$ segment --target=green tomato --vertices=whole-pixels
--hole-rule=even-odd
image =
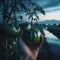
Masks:
[[[12,49],[12,46],[10,44],[10,49]]]
[[[24,30],[22,36],[22,38],[25,42],[26,43],[30,45],[32,45],[38,43],[40,41],[40,37],[41,33],[38,29],[33,29],[35,30]]]
[[[19,35],[21,30],[19,26],[17,26],[10,24],[12,25],[7,25],[6,27],[6,31],[8,35],[13,36],[18,36]]]
[[[38,29],[33,30],[37,33],[38,37],[37,41],[41,40],[40,39],[41,33]]]
[[[14,46],[16,43],[16,41],[13,41]]]

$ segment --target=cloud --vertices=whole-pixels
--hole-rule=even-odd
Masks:
[[[60,10],[60,0],[33,0],[40,5],[42,8],[43,6],[43,9],[47,12],[56,11]]]
[[[60,6],[53,6],[55,7],[45,8],[45,12],[49,12],[58,11],[60,10]]]
[[[42,6],[45,10],[47,12],[51,12],[60,10],[60,0],[47,0],[49,1],[45,0],[46,1],[45,4],[42,5]],[[42,4],[44,1],[42,0]]]
[[[60,5],[60,1],[55,2],[54,0],[54,2],[53,2],[48,3],[47,1],[46,5],[42,6],[45,8],[48,8],[58,6]]]

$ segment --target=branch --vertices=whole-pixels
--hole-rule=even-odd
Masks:
[[[14,10],[16,6],[15,3],[13,7],[12,5],[12,9],[10,13],[9,14],[9,18],[8,16],[7,22],[7,24],[9,20],[11,15]],[[12,3],[13,5],[13,2]]]

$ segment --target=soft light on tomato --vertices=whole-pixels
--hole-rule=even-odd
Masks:
[[[26,43],[30,45],[32,45],[37,43],[41,40],[40,39],[41,32],[37,29],[30,30],[32,29],[28,30],[24,30],[22,36],[22,38],[25,42]]]

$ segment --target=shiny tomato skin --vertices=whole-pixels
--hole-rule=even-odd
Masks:
[[[39,42],[40,40],[40,34],[41,34],[39,30],[37,29],[30,30],[32,29],[28,30],[24,30],[22,36],[22,38],[25,42],[26,43],[30,45],[33,45]]]

